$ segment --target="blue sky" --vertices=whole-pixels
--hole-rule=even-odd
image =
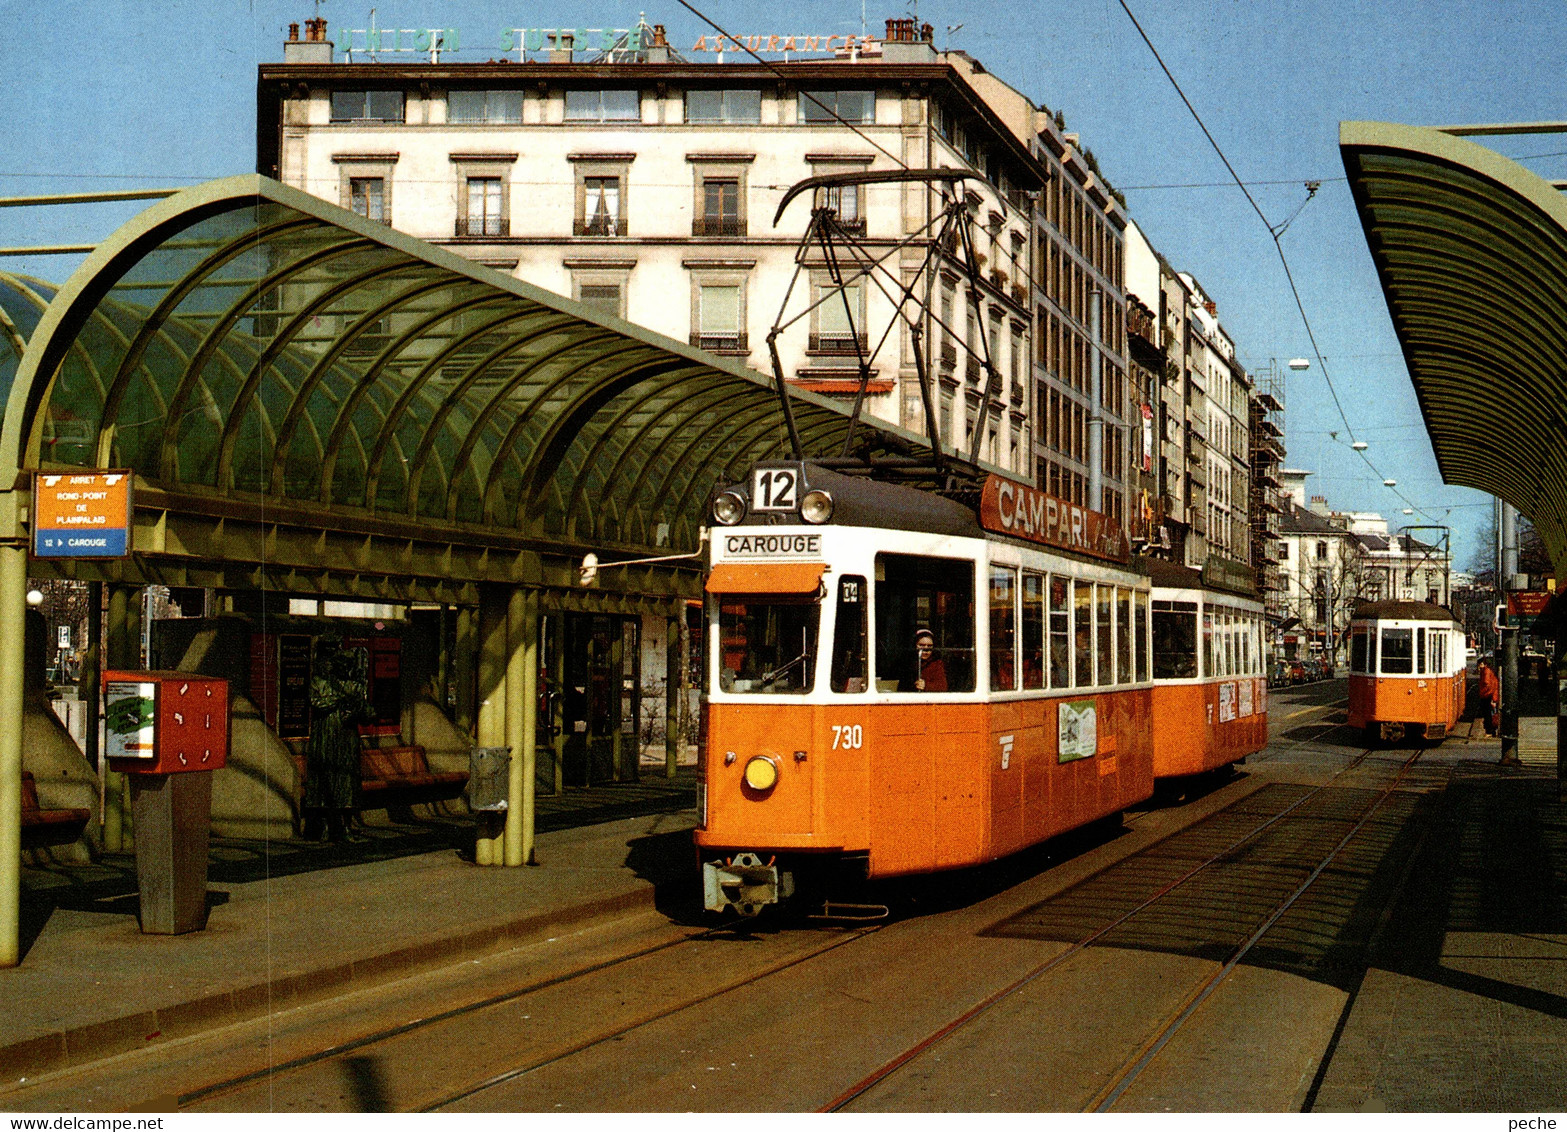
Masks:
[[[1318,344],[1349,421],[1335,408],[1319,364],[1288,379],[1286,425],[1287,465],[1315,472],[1307,485],[1337,508],[1380,511],[1392,522],[1450,522],[1461,565],[1480,549],[1474,533],[1488,515],[1489,497],[1442,485],[1347,187],[1336,144],[1339,120],[1364,118],[1422,124],[1543,120],[1558,116],[1542,96],[1556,89],[1567,39],[1567,9],[1556,3],[1306,0],[1127,0],[1271,223],[1285,219],[1305,198],[1304,181],[1322,182],[1282,239]],[[313,0],[67,0],[49,5],[0,0],[4,119],[0,195],[16,195],[182,185],[254,169],[254,67],[280,58],[286,26],[315,12]],[[1064,116],[1128,200],[1130,212],[1164,256],[1202,282],[1249,369],[1313,353],[1268,233],[1213,152],[1116,0],[1005,4],[903,2],[863,8],[868,27],[908,13],[937,27],[937,45],[965,49],[996,75]],[[381,0],[378,25],[459,28],[462,61],[478,61],[497,53],[500,28],[523,26],[629,26],[643,13],[686,49],[705,28],[681,5]],[[756,3],[696,4],[731,33],[857,33],[860,5],[800,0],[784,8]],[[0,244],[94,242],[139,208],[128,205],[0,210]],[[1548,178],[1567,175],[1567,141],[1547,136],[1495,140],[1496,147]],[[371,3],[321,0],[330,33],[370,24]],[[53,257],[8,260],[4,266],[61,281],[76,260]],[[1349,450],[1350,437],[1368,442],[1371,466]],[[1430,516],[1402,516],[1411,503]]]

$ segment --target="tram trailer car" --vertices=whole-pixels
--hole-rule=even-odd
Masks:
[[[943,496],[798,464],[758,465],[746,481],[716,495],[706,590],[707,696],[697,837],[707,909],[755,914],[769,904],[843,897],[867,881],[976,866],[1115,813],[1152,795],[1153,762],[1148,578],[1129,569],[1124,537],[1093,513],[993,476],[978,509]]]
[[[1348,680],[1348,725],[1366,730],[1369,738],[1441,741],[1451,732],[1462,715],[1466,696],[1465,630],[1449,609],[1432,603],[1408,601],[1386,601],[1363,604],[1354,611],[1350,626],[1350,670]]]
[[[1154,757],[1154,776],[1161,779],[1201,774],[1241,762],[1267,745],[1267,684],[1263,660],[1264,606],[1242,590],[1244,579],[1232,591],[1205,582],[1201,572],[1179,564],[1150,559],[1148,565],[1152,586]]]

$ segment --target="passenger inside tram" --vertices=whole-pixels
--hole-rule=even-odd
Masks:
[[[948,690],[948,684],[945,665],[941,657],[936,654],[934,636],[929,630],[921,630],[916,635],[916,660],[917,668],[913,676],[913,690],[927,692],[944,692]]]

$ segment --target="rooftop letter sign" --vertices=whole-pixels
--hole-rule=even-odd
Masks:
[[[35,557],[123,557],[130,552],[131,472],[122,470],[66,473],[36,473],[34,478],[33,527]]]

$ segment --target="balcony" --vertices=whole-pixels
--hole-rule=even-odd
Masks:
[[[705,334],[693,331],[689,338],[689,344],[695,347],[719,354],[749,354],[748,337],[747,333],[729,334]]]
[[[837,224],[840,230],[845,234],[862,237],[866,235],[867,227],[865,218],[849,218],[837,217]]]
[[[455,227],[455,238],[509,238],[509,219],[501,217],[457,217]]]
[[[747,233],[746,221],[742,218],[725,216],[726,217],[697,217],[692,220],[692,235],[700,237],[744,237]]]
[[[575,221],[573,234],[577,236],[600,236],[605,237],[627,235],[627,226],[624,218],[615,218],[604,216],[599,216],[589,219],[580,219]]]
[[[952,371],[956,369],[957,363],[957,349],[955,343],[949,340],[941,342],[939,353],[939,359],[940,367],[946,371]]]

